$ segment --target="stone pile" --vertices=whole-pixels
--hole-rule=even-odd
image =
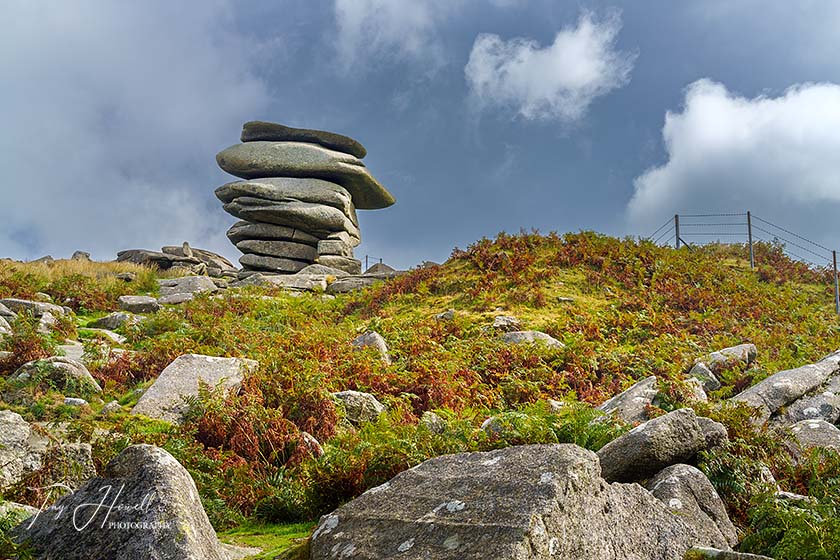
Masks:
[[[227,212],[241,220],[232,226],[227,233],[229,239],[244,254],[240,259],[243,270],[240,276],[245,277],[256,272],[296,274],[314,263],[353,274],[361,274],[361,263],[353,257],[353,249],[362,241],[355,209],[377,209],[393,205],[395,199],[370,173],[360,159],[366,155],[365,147],[353,139],[329,132],[291,128],[278,124],[255,121],[244,124],[240,143],[232,146],[217,154],[217,162],[224,171],[243,179],[223,185],[214,191]]]

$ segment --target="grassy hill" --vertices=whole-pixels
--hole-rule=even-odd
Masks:
[[[700,465],[718,487],[746,538],[745,549],[797,559],[805,546],[831,555],[840,531],[835,525],[814,522],[840,507],[840,460],[830,454],[798,466],[791,463],[778,438],[751,429],[745,409],[720,409],[714,404],[779,370],[809,363],[840,347],[840,322],[835,314],[830,274],[788,259],[779,246],[760,244],[756,247],[757,270],[750,271],[744,246],[713,245],[680,251],[630,239],[621,240],[587,232],[567,235],[503,234],[454,252],[446,264],[418,269],[365,291],[331,298],[318,294],[291,294],[263,288],[230,290],[165,309],[124,332],[134,353],[109,360],[85,325],[115,308],[119,294],[156,292],[156,272],[131,265],[59,262],[52,265],[0,263],[0,297],[33,297],[39,291],[76,310],[75,320],[64,322],[52,338],[38,335],[33,325],[3,343],[13,354],[0,362],[2,378],[26,361],[51,354],[57,338],[78,336],[87,340],[89,369],[104,386],[104,396],[89,408],[67,407],[49,387],[33,387],[30,402],[10,407],[29,420],[69,422],[71,431],[92,444],[100,467],[130,443],[154,443],[172,452],[193,474],[213,525],[237,542],[263,545],[275,553],[306,533],[318,516],[430,456],[530,442],[574,442],[594,450],[630,427],[617,421],[592,423],[596,405],[648,375],[659,377],[663,396],[652,415],[687,405],[728,425],[732,444]],[[234,397],[210,389],[192,403],[188,421],[182,427],[123,414],[103,419],[97,411],[113,397],[128,406],[138,399],[135,389],[148,385],[173,358],[187,352],[258,359],[260,368]],[[739,342],[754,342],[760,351],[755,366],[727,371],[710,405],[693,402],[684,375],[698,356]],[[373,393],[390,408],[378,421],[357,429],[347,425],[329,393],[349,389]],[[753,483],[761,464],[767,465],[786,490],[809,492],[818,500],[806,513],[782,511]],[[490,326],[497,315],[515,315],[526,329],[544,331],[564,343],[564,348],[504,344]],[[366,329],[380,332],[388,343],[393,363],[384,364],[374,351],[354,351],[349,342]],[[417,422],[424,411],[434,411],[447,421],[446,431],[437,434]],[[324,446],[325,455],[317,460],[308,451],[300,432],[312,433]],[[509,428],[500,436],[489,435],[479,427],[492,414]],[[4,497],[36,503],[40,496],[22,487]],[[571,402],[560,413],[550,411],[547,398]],[[135,271],[138,280],[124,283],[116,272]],[[456,310],[452,321],[435,317],[450,308]],[[780,526],[791,533],[787,543],[779,535]]]

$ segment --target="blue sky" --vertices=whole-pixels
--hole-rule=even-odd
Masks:
[[[12,0],[0,46],[0,68],[5,86],[0,93],[0,163],[4,171],[0,220],[0,255],[20,259],[67,256],[78,248],[106,260],[124,248],[155,248],[184,241],[237,258],[223,232],[236,220],[223,212],[212,190],[231,179],[215,166],[214,153],[236,142],[243,121],[261,119],[349,134],[368,147],[367,166],[398,200],[390,209],[359,212],[364,244],[357,250],[403,268],[425,260],[444,261],[452,249],[504,230],[572,231],[590,229],[616,235],[647,235],[675,212],[752,211],[833,247],[840,241],[840,56],[840,3],[832,1],[764,2],[749,0],[566,2],[539,0],[280,0],[276,1],[92,2],[44,3]]]

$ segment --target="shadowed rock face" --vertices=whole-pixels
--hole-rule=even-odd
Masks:
[[[360,159],[365,157],[367,152],[363,145],[350,137],[326,131],[288,127],[281,124],[261,121],[251,121],[244,124],[241,136],[241,142],[264,141],[292,141],[318,144],[330,149],[350,154]]]
[[[692,526],[691,521],[668,511],[667,507],[638,485],[608,484],[601,478],[597,455],[573,445],[534,445],[513,447],[486,453],[466,453],[435,458],[401,474],[321,519],[311,541],[311,560],[346,558],[385,559],[485,560],[502,559],[533,560],[565,558],[624,559],[630,558],[660,560],[681,558],[692,545],[710,545],[705,527]]]
[[[151,445],[135,445],[127,448],[107,465],[101,477],[92,478],[77,491],[62,498],[53,506],[21,524],[11,532],[18,542],[29,540],[40,560],[122,559],[127,560],[165,559],[192,560],[228,560],[229,556],[222,549],[204,511],[195,486],[188,472],[166,451]]]

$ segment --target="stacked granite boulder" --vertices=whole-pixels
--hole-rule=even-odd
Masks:
[[[243,267],[242,277],[258,272],[296,274],[314,263],[353,274],[361,273],[361,262],[353,258],[353,249],[362,241],[355,209],[377,209],[392,205],[396,200],[370,173],[360,160],[367,152],[359,142],[345,136],[323,131],[291,128],[278,124],[255,121],[244,124],[240,144],[234,145],[217,154],[217,162],[224,171],[243,179],[223,185],[214,191],[227,212],[241,220],[228,229],[228,238],[244,255],[239,259]]]

